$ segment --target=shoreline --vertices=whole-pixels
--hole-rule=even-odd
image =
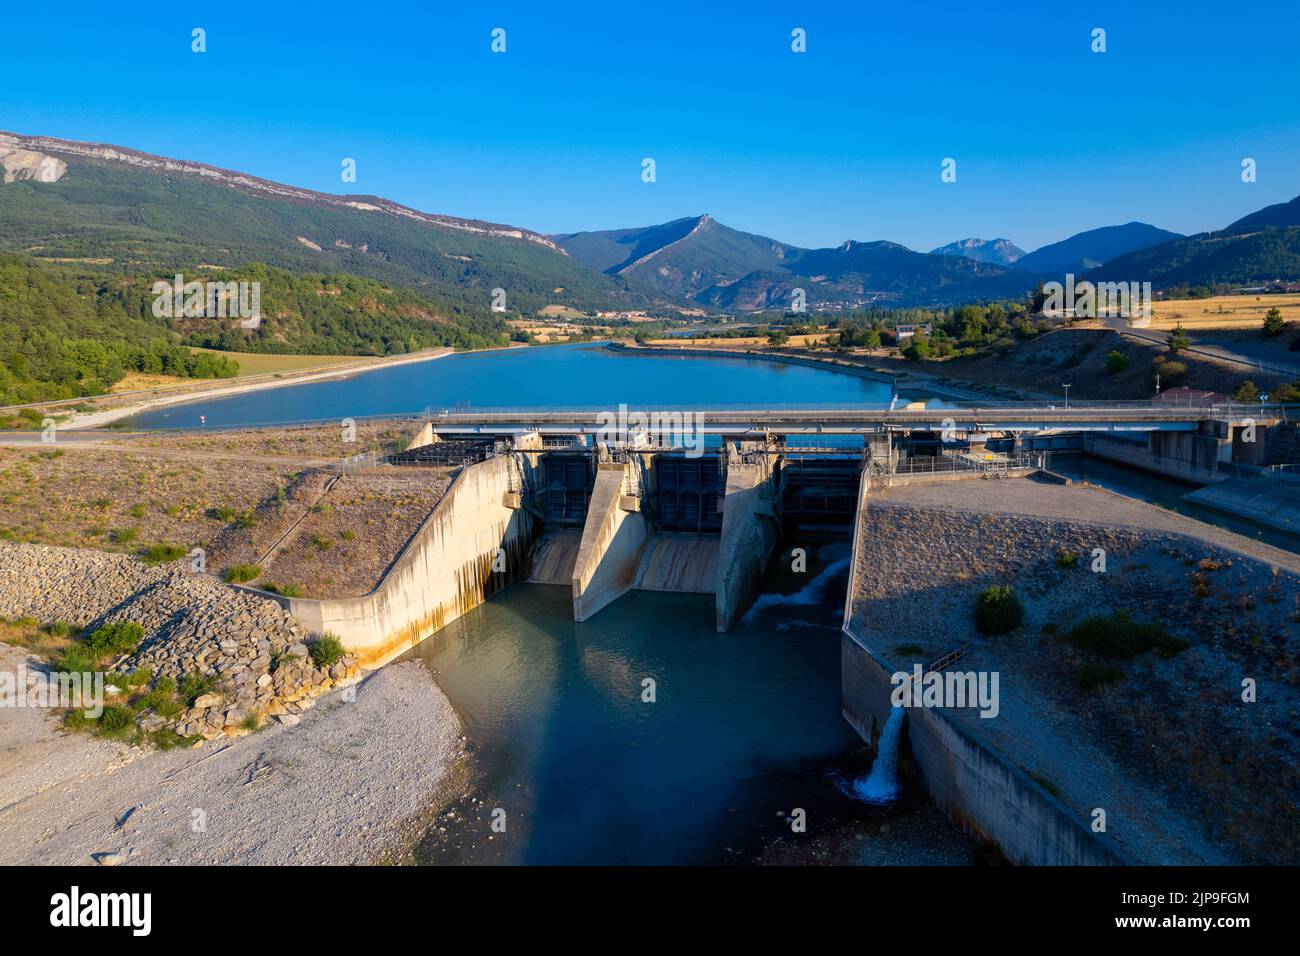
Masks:
[[[412,837],[466,779],[462,723],[430,672],[420,662],[403,662],[375,671],[357,686],[353,702],[337,690],[324,697],[295,727],[276,725],[244,737],[190,749],[151,751],[64,729],[50,709],[3,708],[0,719],[0,864],[283,865],[342,865],[408,861]],[[0,643],[0,669],[11,670],[30,656],[22,648]]]
[[[920,392],[929,394],[936,398],[960,401],[983,401],[992,397],[973,383],[952,385],[929,373],[909,370],[901,373],[879,367],[829,356],[823,356],[794,351],[764,351],[741,347],[729,348],[722,346],[699,347],[695,346],[641,345],[607,342],[606,347],[623,354],[684,355],[688,357],[741,359],[794,365],[854,376],[892,385],[895,392]]]
[[[91,412],[74,412],[70,420],[60,427],[66,430],[94,429],[150,410],[217,398],[222,398],[281,387],[348,378],[377,370],[435,360],[457,353],[451,349],[438,349],[412,355],[355,365],[338,366],[295,373],[268,373],[267,377],[255,376],[258,380],[182,393],[138,400],[118,407]]]

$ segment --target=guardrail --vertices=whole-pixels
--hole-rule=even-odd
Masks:
[[[1190,412],[1239,415],[1249,412],[1285,411],[1300,412],[1300,403],[1189,402],[1176,404],[1149,400],[1097,400],[1060,403],[1038,401],[953,401],[913,408],[899,402],[843,403],[713,403],[688,404],[660,403],[640,405],[618,404],[597,404],[502,406],[478,406],[464,405],[431,409],[429,413],[432,419],[516,416],[532,416],[540,414],[608,416],[612,427],[635,415],[688,412],[754,414],[806,413],[811,414],[820,412],[849,414],[889,412],[990,411],[1045,411],[1087,413],[1093,411],[1144,411],[1179,416]]]

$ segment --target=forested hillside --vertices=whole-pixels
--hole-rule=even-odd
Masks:
[[[180,344],[179,337],[155,321],[142,318],[129,307],[126,300],[92,284],[82,287],[51,275],[35,264],[11,257],[0,257],[0,405],[99,394],[132,370],[199,378],[234,376],[239,366],[223,357],[194,352]]]
[[[0,256],[0,405],[101,394],[129,371],[190,377],[227,377],[237,373],[237,364],[220,356],[194,352],[186,346],[203,346],[225,350],[305,354],[393,355],[436,346],[467,348],[506,345],[505,326],[488,309],[475,310],[455,302],[441,302],[408,289],[389,288],[373,280],[345,274],[297,274],[260,264],[237,270],[191,271],[185,280],[259,283],[261,320],[256,328],[244,329],[237,318],[155,316],[153,283],[175,278],[159,274],[128,277],[77,274],[73,265],[56,266],[26,257]]]

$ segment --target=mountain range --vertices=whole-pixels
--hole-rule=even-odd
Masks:
[[[1090,230],[1026,253],[1008,239],[962,239],[924,254],[889,241],[848,240],[834,247],[808,249],[731,228],[704,214],[644,227],[547,235],[517,226],[422,212],[377,196],[329,194],[290,186],[196,162],[171,159],[109,145],[0,132],[0,249],[67,273],[151,278],[183,270],[240,269],[256,262],[294,274],[344,274],[410,289],[468,315],[487,317],[493,289],[504,289],[508,311],[531,314],[550,304],[586,311],[642,309],[664,314],[687,306],[739,312],[788,308],[802,297],[808,309],[848,310],[869,306],[936,306],[1025,295],[1044,279],[1075,275],[1153,281],[1157,288],[1184,284],[1245,283],[1300,276],[1300,200],[1267,207],[1217,232],[1188,237],[1139,222]],[[274,322],[258,335],[275,336]]]
[[[807,249],[730,228],[707,214],[644,228],[575,233],[550,237],[579,262],[606,275],[625,278],[631,288],[662,297],[729,311],[749,311],[788,308],[801,288],[808,309],[856,307],[872,303],[915,304],[1023,294],[1025,280],[1000,267],[966,258],[924,255],[895,243],[848,241],[833,248]]]
[[[932,250],[930,254],[939,255],[962,256],[980,261],[1009,266],[1025,255],[1024,251],[1009,240],[1004,238],[989,240],[974,238],[969,238],[950,243]]]

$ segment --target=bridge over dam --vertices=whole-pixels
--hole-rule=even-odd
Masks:
[[[1047,405],[816,407],[458,409],[426,414],[407,448],[382,459],[391,466],[439,466],[456,468],[452,486],[370,594],[339,599],[276,598],[312,629],[334,632],[371,667],[397,656],[512,582],[527,580],[570,588],[575,620],[586,621],[623,595],[635,589],[713,594],[717,630],[730,630],[753,602],[780,541],[795,545],[850,537],[864,474],[888,484],[894,476],[923,476],[928,480],[1024,474],[1047,467],[1049,456],[1063,450],[1084,451],[1209,485],[1238,464],[1264,460],[1278,428],[1293,427],[1296,409],[1238,405],[1189,407],[1150,402]]]

